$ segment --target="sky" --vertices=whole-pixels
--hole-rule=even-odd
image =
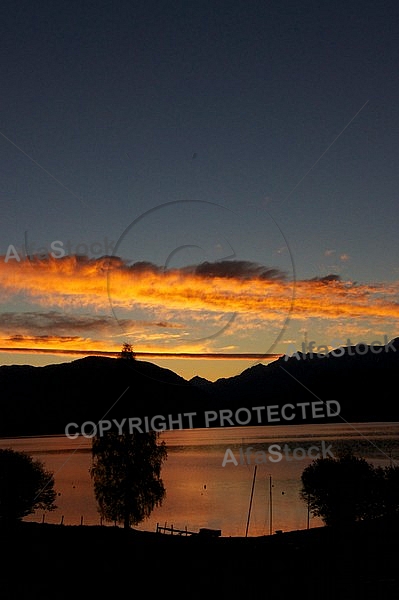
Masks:
[[[397,38],[399,7],[396,2],[228,1],[40,2],[4,0],[1,7],[0,182],[0,363],[41,365],[70,361],[92,353],[116,356],[124,342],[131,343],[138,357],[170,369],[188,379],[196,375],[213,380],[234,375],[259,362],[265,363],[309,341],[329,349],[349,343],[384,342],[398,336],[399,300],[398,229],[399,42]]]

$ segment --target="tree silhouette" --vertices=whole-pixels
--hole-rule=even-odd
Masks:
[[[125,342],[122,347],[121,354],[120,352],[120,357],[121,359],[130,360],[135,360],[135,353],[134,353],[132,345],[126,342]]]
[[[41,509],[51,511],[57,508],[54,503],[56,496],[53,474],[45,469],[43,463],[37,460],[33,460],[26,452],[18,452],[11,449],[0,449],[0,524],[4,527],[14,524],[37,509]]]
[[[381,511],[381,496],[378,491],[381,487],[381,478],[378,472],[364,458],[358,458],[351,454],[346,454],[338,458],[321,458],[314,461],[303,471],[301,479],[302,483],[301,497],[307,504],[313,515],[321,517],[327,526],[347,525],[360,520],[377,517]]]
[[[94,481],[94,490],[99,512],[105,520],[115,522],[123,522],[125,528],[137,525],[149,516],[154,508],[161,505],[166,493],[161,477],[161,469],[163,461],[167,458],[165,442],[158,442],[159,433],[151,431],[147,433],[119,434],[115,431],[109,430],[102,436],[95,436],[92,441],[92,452],[93,462],[91,470],[91,474]]]
[[[373,492],[376,515],[390,518],[399,517],[399,466],[390,465],[386,467],[378,467],[375,469],[376,481]]]

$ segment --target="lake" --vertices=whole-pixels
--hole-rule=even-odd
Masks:
[[[246,427],[162,431],[161,437],[167,445],[168,457],[162,469],[162,476],[166,490],[166,499],[138,529],[154,531],[157,524],[195,531],[202,527],[220,529],[223,536],[244,536],[246,531],[253,481],[254,485],[248,532],[248,536],[263,535],[280,530],[286,531],[306,528],[308,524],[307,506],[299,497],[302,470],[313,460],[308,454],[310,447],[313,457],[321,448],[335,455],[342,447],[350,447],[357,456],[361,456],[375,465],[387,466],[392,460],[399,464],[399,423],[376,423],[348,424],[337,424]],[[44,513],[40,510],[25,520],[29,520],[78,525],[82,520],[85,525],[98,525],[100,521],[89,471],[91,464],[91,440],[84,438],[72,440],[64,436],[47,436],[38,438],[0,439],[0,447],[26,451],[33,457],[44,462],[46,469],[54,471],[57,511]],[[309,527],[323,525],[319,519],[310,517]]]

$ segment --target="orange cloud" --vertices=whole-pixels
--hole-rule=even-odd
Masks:
[[[88,349],[116,349],[125,332],[133,332],[149,350],[172,345],[182,351],[191,351],[194,347],[189,338],[200,338],[204,331],[212,333],[228,326],[224,335],[248,336],[267,323],[271,328],[290,316],[291,322],[315,318],[329,322],[336,319],[365,319],[379,323],[383,320],[396,323],[399,317],[398,282],[387,284],[358,284],[342,281],[335,275],[294,282],[277,270],[247,261],[222,261],[175,269],[165,270],[150,263],[128,264],[118,258],[105,257],[96,259],[72,256],[57,259],[53,258],[6,262],[0,256],[0,298],[3,304],[23,299],[36,308],[30,313],[10,313],[0,320],[0,337],[9,344],[17,344],[17,335],[31,336],[31,344],[49,348],[53,342],[65,348],[75,343]],[[210,340],[195,345],[196,350],[207,352],[213,347]],[[37,313],[37,308],[46,307],[46,312]],[[48,336],[50,331],[55,340],[41,337]]]

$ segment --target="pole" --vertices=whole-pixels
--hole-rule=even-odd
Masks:
[[[270,474],[269,481],[269,497],[270,515],[269,534],[272,535],[272,477]]]
[[[252,486],[248,514],[246,529],[245,537],[247,537],[250,519],[251,508],[252,506],[253,495],[255,483],[256,473],[257,469],[257,465],[255,465],[254,470],[254,474],[252,484]]]

